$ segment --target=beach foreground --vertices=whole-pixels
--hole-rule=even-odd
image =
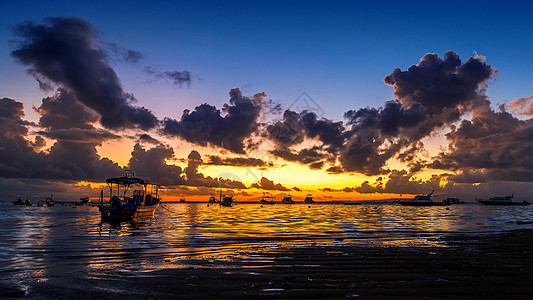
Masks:
[[[31,289],[26,293],[14,287],[3,287],[1,296],[49,299],[66,298],[98,299],[118,297],[132,299],[201,298],[242,298],[247,297],[290,298],[356,297],[360,299],[439,298],[500,298],[530,298],[533,293],[533,230],[525,229],[490,235],[457,235],[446,237],[447,247],[363,247],[352,244],[336,246],[314,246],[284,247],[276,249],[259,249],[222,260],[190,259],[186,268],[168,269],[138,274],[133,277],[115,274],[103,278],[75,279],[68,283],[55,281],[51,278],[40,282],[30,283]]]

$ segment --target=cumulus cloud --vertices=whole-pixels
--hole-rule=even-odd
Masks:
[[[259,189],[268,190],[289,191],[290,191],[290,189],[285,187],[279,183],[275,184],[274,183],[273,181],[268,179],[264,177],[262,177],[259,181],[258,183],[251,184],[251,188],[255,188]]]
[[[519,98],[512,100],[508,105],[509,109],[515,113],[519,115],[529,116],[533,116],[533,95],[531,95],[531,96]]]
[[[201,186],[213,188],[227,188],[242,189],[246,189],[246,186],[241,182],[237,180],[226,179],[222,178],[213,178],[209,176],[205,176],[201,173],[198,172],[199,167],[204,163],[202,158],[199,152],[193,149],[188,156],[187,160],[188,164],[184,171],[186,178],[186,185],[191,186]]]
[[[158,124],[157,118],[146,108],[133,106],[129,103],[132,96],[124,92],[120,81],[112,67],[106,61],[107,55],[103,49],[99,47],[101,43],[94,39],[95,30],[91,24],[81,19],[56,17],[58,18],[46,18],[42,24],[35,24],[31,22],[20,23],[12,28],[16,38],[16,49],[10,53],[18,62],[29,67],[29,72],[35,76],[42,88],[50,88],[50,82],[70,91],[77,100],[100,115],[100,122],[103,126],[111,129],[130,128],[152,129]]]
[[[174,151],[171,147],[164,145],[159,145],[147,150],[143,148],[140,144],[136,144],[131,154],[128,167],[135,172],[137,177],[145,178],[166,186],[171,186],[185,184],[185,180],[181,177],[182,171],[181,167],[167,164],[166,160],[172,160],[174,157]]]
[[[215,146],[223,148],[239,154],[245,154],[245,140],[257,131],[259,126],[258,119],[265,103],[265,99],[267,95],[264,93],[258,93],[250,97],[244,96],[238,87],[229,91],[230,100],[228,104],[224,104],[222,111],[206,103],[196,107],[194,111],[185,110],[180,120],[176,120],[167,118],[163,121],[163,133],[167,135],[179,137],[189,142],[204,146]]]
[[[533,182],[533,174],[529,166],[533,165],[533,120],[519,120],[506,111],[504,106],[500,106],[499,111],[491,109],[489,100],[485,100],[479,104],[473,112],[471,120],[463,120],[458,127],[454,127],[446,136],[449,142],[449,149],[436,157],[431,167],[458,171],[458,175],[451,178],[457,182],[483,182],[492,180]]]

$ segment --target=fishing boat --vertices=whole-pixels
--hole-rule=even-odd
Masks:
[[[50,206],[48,207],[54,206],[53,195],[52,193],[51,196],[46,198],[45,201],[46,206]]]
[[[400,204],[406,206],[441,206],[444,204],[441,202],[436,202],[432,201],[431,197],[433,196],[434,191],[432,191],[432,192],[426,195],[416,195],[413,199],[405,200],[401,199],[403,200],[396,201]]]
[[[275,198],[276,197],[268,196],[263,196],[263,197],[260,201],[261,204],[275,204],[274,200]]]
[[[315,203],[315,202],[312,195],[311,194],[307,194],[304,200],[304,203],[308,204]]]
[[[282,200],[281,203],[286,204],[293,204],[295,203],[293,199],[292,201],[292,197],[291,195],[287,195],[289,196],[285,196]]]
[[[101,192],[99,210],[103,221],[125,221],[134,220],[138,218],[153,216],[160,203],[158,195],[158,191],[161,186],[159,184],[135,177],[133,172],[129,170],[125,170],[121,177],[110,178],[106,180],[110,190],[108,203],[104,203],[103,196],[103,189]]]
[[[514,202],[513,200],[514,196],[514,192],[513,194],[509,196],[497,197],[491,197],[486,200],[478,199],[476,200],[479,202],[485,205],[500,205],[511,206],[511,205],[518,206],[516,205],[521,206],[530,205],[530,203],[526,201],[518,202]]]

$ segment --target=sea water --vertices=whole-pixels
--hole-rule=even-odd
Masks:
[[[9,204],[0,204],[0,281],[16,282],[19,286],[32,281],[60,280],[71,285],[81,284],[80,279],[86,280],[112,273],[119,273],[127,276],[164,268],[182,268],[193,267],[197,262],[232,260],[254,252],[290,246],[337,245],[359,245],[367,247],[418,246],[447,247],[446,236],[457,234],[489,234],[516,229],[533,228],[533,224],[519,224],[533,219],[533,206],[485,206],[474,203],[441,207],[411,207],[390,203],[367,203],[360,205],[324,204],[263,205],[239,203],[231,207],[222,207],[216,204],[196,203],[163,203],[156,211],[154,217],[135,222],[124,222],[113,224],[102,222],[97,207],[87,206],[22,207]]]

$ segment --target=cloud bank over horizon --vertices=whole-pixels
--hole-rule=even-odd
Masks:
[[[205,194],[215,188],[290,191],[283,182],[277,183],[263,176],[248,187],[239,180],[215,178],[203,174],[199,171],[202,166],[280,168],[272,159],[305,165],[312,170],[323,170],[323,176],[330,174],[361,174],[379,179],[366,181],[358,186],[346,187],[345,192],[374,193],[407,193],[431,188],[446,191],[464,191],[474,183],[500,182],[533,183],[533,127],[533,96],[526,96],[495,108],[486,92],[487,85],[497,74],[497,70],[485,62],[485,58],[477,55],[462,61],[457,53],[448,50],[442,57],[434,53],[428,53],[406,70],[395,69],[384,77],[384,83],[392,87],[394,99],[385,102],[379,107],[354,108],[345,112],[343,121],[319,117],[314,111],[283,110],[262,91],[247,97],[238,86],[229,90],[229,99],[220,109],[206,102],[184,112],[179,120],[168,117],[159,120],[148,108],[135,106],[136,98],[125,91],[109,60],[109,51],[121,54],[126,62],[137,63],[144,59],[144,53],[97,41],[95,28],[84,19],[59,17],[46,19],[40,24],[26,22],[12,27],[16,42],[11,55],[19,63],[27,68],[27,73],[35,78],[41,89],[55,93],[42,99],[40,106],[33,108],[40,118],[36,125],[25,120],[24,104],[8,97],[0,99],[0,177],[4,179],[52,179],[70,181],[101,181],[125,169],[109,159],[99,155],[97,149],[106,142],[135,139],[127,167],[135,170],[136,174],[173,188],[173,192]],[[176,86],[189,86],[193,75],[188,71],[162,71],[155,67],[144,69],[148,76],[169,80]],[[199,151],[191,150],[187,158],[175,158],[175,147],[164,141],[185,141],[197,147],[217,151],[221,155],[208,154],[203,158]],[[428,157],[422,140],[436,134],[444,132],[447,144],[436,156]],[[399,170],[391,167],[390,160],[400,161],[406,168]],[[435,172],[429,180],[415,179],[423,172]],[[258,149],[262,149],[269,157],[253,157]],[[182,167],[171,163],[181,159],[188,165]]]

